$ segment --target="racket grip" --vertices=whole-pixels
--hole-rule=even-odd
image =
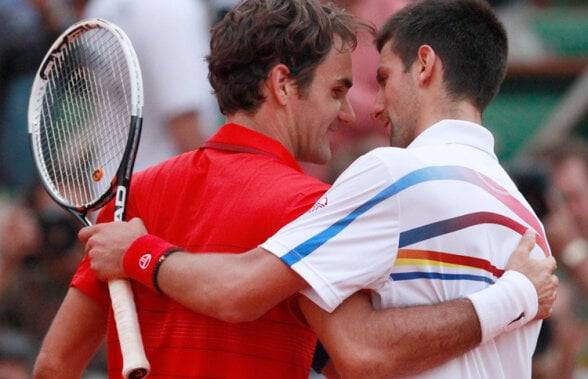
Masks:
[[[119,279],[115,280],[110,280],[108,284],[114,315],[117,330],[119,338],[123,361],[123,367],[122,374],[125,379],[135,379],[147,377],[150,371],[150,366],[145,354],[140,331],[131,285],[128,280]]]

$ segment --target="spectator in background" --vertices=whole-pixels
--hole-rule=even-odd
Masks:
[[[67,290],[70,279],[83,255],[83,251],[77,240],[77,232],[80,226],[75,218],[57,205],[40,185],[38,184],[32,187],[25,201],[10,205],[5,213],[6,221],[0,237],[3,242],[3,270],[4,287],[1,293],[0,312],[0,326],[19,328],[27,333],[36,344],[40,343]]]
[[[541,158],[546,162],[554,192],[551,197],[552,206],[553,210],[546,221],[546,227],[554,255],[569,273],[584,292],[588,295],[588,142],[580,139],[570,140],[555,144],[539,153]]]
[[[510,170],[517,186],[527,199],[539,218],[544,221],[553,254],[559,258],[558,276],[561,280],[553,310],[552,317],[544,321],[533,360],[533,379],[573,379],[582,369],[582,354],[586,347],[588,329],[586,323],[586,316],[582,309],[586,307],[585,296],[579,295],[582,290],[577,287],[577,280],[581,283],[586,281],[584,274],[569,266],[570,262],[562,254],[569,242],[578,238],[582,241],[581,233],[572,216],[573,212],[579,223],[586,223],[586,217],[583,213],[588,205],[588,173],[583,170],[588,167],[588,145],[581,141],[570,141],[562,144],[555,144],[538,157],[527,158],[516,163]],[[582,246],[583,242],[571,242]]]
[[[33,357],[36,350],[33,344],[28,337],[17,331],[8,329],[0,328],[0,379],[26,379],[30,378],[32,363],[31,357]]]
[[[29,147],[27,129],[27,110],[30,91],[35,73],[49,46],[67,22],[71,21],[59,7],[36,7],[45,0],[0,0],[0,66],[0,187],[14,194],[31,186],[35,176],[34,167]]]
[[[233,6],[237,4],[238,0],[209,0],[213,9],[213,22],[217,22],[221,20],[224,16]]]
[[[26,259],[29,253],[40,246],[41,235],[36,223],[33,213],[23,207],[13,204],[10,198],[3,195],[0,199],[0,298],[4,299],[6,288],[18,270]]]
[[[545,218],[545,226],[553,253],[559,263],[559,275],[562,280],[560,294],[556,302],[552,319],[553,331],[553,339],[551,348],[541,362],[541,369],[547,372],[544,378],[549,378],[551,374],[556,373],[558,378],[571,378],[582,370],[587,371],[588,353],[588,327],[585,322],[588,318],[588,304],[585,299],[588,294],[588,141],[577,137],[571,137],[566,140],[555,143],[534,153],[533,157],[546,166],[549,183],[549,187],[546,194],[549,211]]]
[[[145,99],[143,114],[143,129],[135,167],[136,172],[180,153],[196,149],[220,126],[220,116],[217,105],[207,78],[208,70],[205,59],[209,49],[209,29],[211,22],[211,16],[208,8],[203,0],[174,0],[170,2],[163,0],[72,0],[82,18],[99,17],[107,19],[121,27],[130,38],[137,53],[143,76]]]
[[[3,197],[0,201],[0,330],[7,330],[8,334],[0,333],[0,361],[2,357],[2,342],[8,345],[12,337],[23,336],[14,340],[15,344],[26,338],[32,347],[27,362],[32,364],[43,337],[51,322],[67,290],[71,277],[83,255],[83,251],[77,239],[77,232],[80,226],[78,221],[54,202],[39,183],[30,189],[26,197],[20,198]],[[90,368],[105,371],[104,353],[100,352],[92,363]],[[6,378],[0,374],[1,379]],[[7,365],[12,368],[12,364]]]

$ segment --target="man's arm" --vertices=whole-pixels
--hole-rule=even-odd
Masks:
[[[483,337],[479,316],[472,302],[468,299],[458,299],[437,304],[378,310],[373,309],[369,297],[362,293],[357,293],[346,300],[332,313],[326,312],[301,294],[298,299],[301,309],[308,323],[317,334],[333,362],[339,374],[347,378],[362,377],[392,377],[413,375],[441,364],[462,354],[479,345]],[[531,234],[526,234],[508,262],[507,269],[519,271],[530,278],[538,293],[539,304],[536,319],[542,319],[550,316],[557,289],[558,279],[551,274],[555,268],[555,262],[552,258],[541,260],[531,258],[529,254],[534,245],[534,239]],[[486,340],[493,336],[486,336]]]
[[[374,311],[368,299],[361,294],[351,297],[330,315],[307,300],[301,300],[301,306],[309,322],[333,358],[336,367],[347,376],[365,375],[367,371],[376,376],[416,373],[435,366],[457,356],[505,331],[520,326],[536,316],[541,319],[550,315],[558,281],[552,274],[556,265],[553,258],[537,260],[528,256],[534,245],[534,233],[527,233],[509,260],[507,273],[494,285],[465,299],[460,299],[432,305]],[[307,287],[306,282],[279,259],[260,248],[241,254],[191,254],[181,251],[175,252],[174,246],[154,236],[147,235],[143,223],[135,218],[127,223],[98,224],[80,231],[80,239],[84,242],[91,261],[92,268],[100,279],[114,279],[128,276],[153,289],[157,289],[194,311],[231,322],[249,321],[260,316],[281,301]]]
[[[91,261],[91,267],[99,278],[103,280],[130,277],[152,288],[158,288],[168,296],[178,301],[194,311],[232,322],[248,321],[258,317],[283,300],[308,287],[307,283],[279,259],[261,248],[257,248],[242,254],[192,254],[180,251],[169,255],[163,254],[175,247],[153,236],[149,236],[141,220],[135,219],[124,223],[106,223],[84,228],[79,233],[80,239],[84,242]],[[527,275],[541,275],[549,280],[556,265],[552,258],[540,261],[528,257],[534,242],[534,235],[529,233],[516,250],[522,252],[512,256],[507,267],[523,272]],[[548,286],[538,287],[539,281],[530,277],[540,299],[551,299],[558,284],[548,281]],[[527,266],[538,267],[536,271],[527,270]],[[545,317],[546,312],[540,307],[540,316]]]
[[[37,379],[52,378],[80,378],[90,360],[95,353],[104,339],[106,328],[106,310],[84,294],[75,288],[70,288],[46,335],[35,363],[33,377]]]
[[[229,322],[243,322],[257,319],[278,303],[304,289],[308,286],[304,279],[286,265],[277,257],[260,248],[241,254],[192,254],[179,251],[167,256],[164,262],[157,262],[162,253],[172,247],[154,238],[150,239],[141,220],[135,219],[122,223],[103,223],[81,229],[79,235],[91,260],[91,268],[101,280],[129,277],[153,288],[153,277],[162,292],[194,311]],[[138,267],[147,260],[141,258],[148,253],[150,263],[147,269]],[[123,262],[130,274],[123,267]]]
[[[257,319],[286,298],[304,289],[308,286],[304,279],[273,255],[260,248],[242,254],[195,254],[199,257],[196,261],[191,258],[196,255],[182,252],[170,255],[161,266],[157,278],[158,284],[163,293],[193,310],[229,322],[244,322]],[[183,280],[177,278],[188,278]]]
[[[396,377],[414,374],[439,365],[466,352],[479,344],[481,340],[481,330],[475,309],[468,299],[459,299],[434,305],[415,306],[404,308],[392,308],[380,311],[373,310],[369,297],[362,293],[357,293],[345,301],[332,313],[325,312],[304,296],[299,295],[299,303],[306,320],[318,336],[339,374],[346,378],[375,377]]]

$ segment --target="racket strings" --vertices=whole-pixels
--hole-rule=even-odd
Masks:
[[[96,201],[110,189],[111,179],[115,177],[124,152],[129,131],[132,100],[129,85],[129,69],[124,52],[115,37],[105,30],[97,28],[84,33],[66,45],[56,57],[47,79],[47,87],[41,103],[39,138],[47,179],[68,204],[82,206]]]

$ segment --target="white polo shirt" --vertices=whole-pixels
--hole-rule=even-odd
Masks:
[[[428,128],[406,149],[387,147],[374,150],[355,161],[311,210],[281,230],[261,246],[280,258],[307,281],[311,287],[304,293],[325,310],[332,311],[346,298],[361,289],[372,289],[372,300],[376,308],[436,303],[462,297],[491,285],[502,273],[508,259],[526,229],[533,228],[539,236],[533,255],[541,258],[550,254],[543,227],[528,204],[499,163],[493,151],[494,140],[490,132],[479,125],[463,121],[445,120]],[[523,327],[502,335],[456,359],[418,376],[424,378],[454,377],[465,378],[531,378],[531,360],[541,323],[532,322]]]

